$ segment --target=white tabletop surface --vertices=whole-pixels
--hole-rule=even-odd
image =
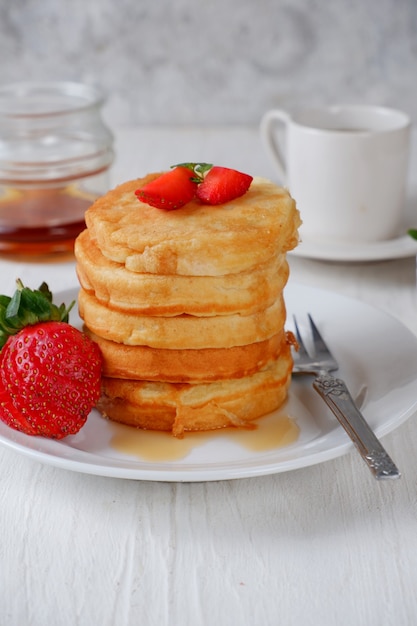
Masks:
[[[172,483],[127,480],[89,475],[42,464],[7,448],[0,448],[0,623],[4,626],[197,626],[201,625],[282,626],[408,626],[417,623],[417,430],[414,416],[382,440],[402,471],[401,480],[376,482],[355,450],[345,456],[307,468],[261,477],[216,482]],[[181,161],[210,161],[270,177],[274,175],[254,128],[194,129],[147,128],[117,132],[117,157],[113,172],[113,184]],[[291,257],[290,281],[331,290],[371,304],[391,314],[417,335],[417,310],[415,258],[363,263],[335,263]],[[0,258],[1,293],[12,293],[17,276],[33,288],[45,279],[54,292],[77,286],[73,258],[32,261]],[[409,208],[415,210],[417,227],[417,167],[413,160],[410,177]]]

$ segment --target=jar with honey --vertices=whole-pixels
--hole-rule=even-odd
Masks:
[[[85,228],[84,213],[96,198],[109,189],[109,170],[114,158],[112,133],[103,121],[101,113],[105,98],[96,87],[72,82],[24,82],[0,86],[0,253],[39,255],[60,252],[72,252],[75,237]]]

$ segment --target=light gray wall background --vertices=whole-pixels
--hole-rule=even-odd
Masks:
[[[120,125],[177,124],[198,125],[221,124],[257,124],[264,110],[274,107],[295,108],[305,103],[368,102],[401,107],[417,122],[417,0],[204,0],[10,0],[0,0],[0,83],[33,79],[68,79],[99,83],[108,94],[106,115],[112,123]]]

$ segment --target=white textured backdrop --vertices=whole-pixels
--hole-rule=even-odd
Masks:
[[[30,79],[69,79],[100,83],[108,94],[107,115],[115,124],[256,124],[265,109],[275,106],[294,107],[304,102],[313,103],[342,101],[371,102],[404,108],[417,122],[417,0],[266,0],[211,0],[204,2],[185,0],[33,0],[0,0],[0,83]]]

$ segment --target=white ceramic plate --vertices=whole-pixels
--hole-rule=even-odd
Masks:
[[[34,460],[69,470],[105,476],[139,480],[192,482],[233,479],[279,473],[313,465],[338,457],[350,451],[353,446],[344,431],[312,388],[310,380],[304,377],[293,380],[286,408],[266,420],[278,420],[280,415],[291,415],[300,429],[298,440],[286,446],[255,451],[238,440],[219,431],[214,437],[194,435],[187,454],[176,460],[145,460],[136,451],[128,452],[125,443],[132,442],[138,437],[145,446],[152,434],[109,423],[93,411],[84,426],[78,434],[59,441],[27,436],[0,423],[0,443]],[[397,320],[378,310],[353,299],[308,287],[290,284],[286,289],[289,328],[293,313],[297,314],[302,330],[307,328],[305,313],[310,311],[341,365],[340,373],[346,380],[354,397],[361,403],[363,413],[378,436],[383,436],[397,427],[417,410],[417,338]],[[76,290],[56,295],[56,302],[69,301],[76,297]],[[164,435],[164,446],[184,445],[168,435]],[[123,442],[121,452],[118,443]]]
[[[337,243],[330,241],[320,241],[304,240],[293,250],[289,254],[295,256],[327,261],[356,262],[377,261],[400,258],[405,258],[417,255],[417,241],[413,239],[410,236],[406,235],[391,240],[379,242],[367,243]]]

